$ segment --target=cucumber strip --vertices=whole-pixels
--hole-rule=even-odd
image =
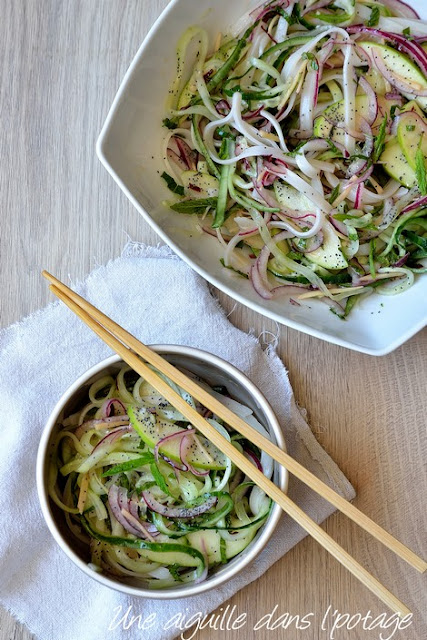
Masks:
[[[200,567],[204,568],[206,563],[203,555],[198,551],[192,547],[174,543],[154,543],[141,539],[134,539],[107,535],[95,530],[83,515],[80,519],[84,528],[90,536],[100,541],[116,546],[120,546],[135,549],[144,550],[146,557],[154,562],[158,562],[162,564],[171,565],[178,564],[185,567]]]
[[[221,562],[222,564],[226,564],[227,562],[226,547],[226,543],[224,539],[222,537],[220,540],[220,548]]]
[[[206,209],[216,207],[217,202],[217,198],[212,197],[212,198],[199,199],[189,200],[185,200],[171,204],[170,208],[179,213],[188,214],[195,214],[197,215],[205,213]]]
[[[174,179],[168,174],[164,171],[161,176],[165,181],[167,185],[167,186],[172,192],[182,196],[184,195],[184,188],[182,185],[178,185]]]
[[[249,27],[248,27],[243,36],[238,42],[230,57],[211,78],[207,84],[208,91],[211,92],[226,78],[237,63],[247,43],[247,41],[252,32],[256,27],[260,21],[257,21]]]
[[[220,179],[218,196],[215,215],[212,225],[212,228],[219,228],[224,224],[227,205],[229,183],[233,173],[234,173],[234,165],[222,165]],[[234,153],[234,143],[229,139],[223,139],[224,146],[223,159],[228,158]]]
[[[216,166],[212,160],[208,151],[205,145],[199,129],[200,116],[193,114],[192,119],[192,129],[197,146],[200,152],[204,157],[210,172],[219,179],[220,178],[220,174]]]
[[[274,208],[265,206],[253,199],[248,196],[241,195],[240,193],[236,191],[232,178],[230,175],[229,183],[228,187],[231,198],[239,204],[246,209],[249,208],[253,208],[262,211],[270,212],[273,213],[281,211],[279,208]]]
[[[308,35],[306,36],[299,36],[291,37],[282,42],[276,44],[265,51],[260,57],[263,59],[267,58],[268,56],[277,52],[282,52],[294,47],[300,46],[306,44],[313,39],[314,35]]]

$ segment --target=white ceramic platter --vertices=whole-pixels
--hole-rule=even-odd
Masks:
[[[394,350],[427,324],[427,276],[418,277],[414,286],[402,294],[394,296],[382,296],[374,294],[357,305],[347,320],[343,321],[332,314],[327,306],[317,301],[298,307],[291,304],[287,299],[266,301],[257,295],[249,282],[223,267],[219,261],[221,253],[217,240],[197,230],[190,216],[177,214],[160,203],[172,197],[160,176],[163,170],[162,147],[165,131],[162,125],[167,94],[175,74],[176,64],[176,44],[183,31],[192,24],[197,24],[207,29],[212,39],[220,32],[226,33],[248,9],[261,4],[256,0],[172,0],[146,37],[123,80],[99,138],[97,148],[99,158],[137,209],[166,243],[197,272],[228,295],[258,312],[288,326],[335,344],[373,355],[383,355]],[[426,19],[427,9],[424,0],[413,0],[412,5]]]

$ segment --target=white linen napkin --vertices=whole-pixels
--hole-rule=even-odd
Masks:
[[[62,303],[56,302],[0,333],[0,422],[2,429],[0,454],[0,602],[41,640],[140,640],[166,640],[182,633],[174,623],[181,614],[187,620],[198,611],[206,615],[263,573],[306,534],[285,515],[267,547],[251,566],[220,588],[186,600],[160,601],[128,597],[101,585],[84,575],[58,547],[43,520],[36,493],[35,466],[38,443],[45,422],[60,396],[77,377],[112,352]],[[348,499],[355,497],[353,488],[315,439],[295,403],[285,367],[273,349],[262,350],[258,340],[231,325],[204,281],[166,248],[155,248],[129,243],[121,257],[92,272],[84,283],[75,287],[81,294],[146,343],[186,344],[209,351],[228,360],[248,375],[267,397],[284,429],[287,447],[291,455]],[[290,481],[289,495],[317,522],[323,521],[334,509],[299,483]]]

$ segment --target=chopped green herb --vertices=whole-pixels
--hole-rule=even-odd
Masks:
[[[165,172],[163,172],[161,176],[165,181],[168,187],[172,192],[182,196],[184,195],[184,188],[182,185],[178,185],[175,181],[170,175]]]
[[[334,143],[330,138],[327,138],[326,141],[328,144],[331,150],[339,157],[343,157],[342,151],[339,150]]]
[[[387,123],[388,123],[388,118],[386,114],[380,126],[379,132],[375,139],[373,154],[372,158],[374,163],[378,161],[383,151],[384,147]]]
[[[172,120],[168,118],[164,118],[162,122],[163,126],[164,126],[167,128],[172,130],[177,128],[177,123]]]
[[[378,25],[380,16],[380,10],[378,6],[374,6],[371,11],[371,14],[367,24],[368,27],[374,27]]]
[[[414,131],[415,129],[415,125],[406,125],[406,130],[409,131]]]
[[[328,202],[332,205],[338,197],[340,189],[340,185],[338,184],[337,184],[332,191],[329,198],[328,197]]]
[[[299,153],[301,148],[308,142],[312,139],[310,138],[311,139],[306,139],[302,141],[291,151],[286,154],[292,157],[294,157]]]
[[[184,200],[170,205],[170,208],[179,213],[188,214],[201,214],[205,212],[208,207],[212,208],[216,207],[217,199],[213,197],[211,198],[200,199]]]
[[[301,57],[310,61],[310,65],[312,69],[318,71],[319,67],[316,57],[312,52],[304,52]]]
[[[102,473],[102,477],[106,477],[134,469],[138,468],[146,464],[151,463],[154,459],[152,452],[148,452],[138,458],[119,464],[114,466]]]
[[[153,476],[157,485],[165,494],[170,496],[171,494],[165,480],[158,467],[157,463],[154,460],[150,465],[150,469]]]

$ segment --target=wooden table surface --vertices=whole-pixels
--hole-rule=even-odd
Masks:
[[[39,271],[45,267],[63,279],[80,279],[97,265],[119,254],[128,237],[147,243],[157,243],[157,238],[99,163],[95,154],[95,141],[121,79],[147,31],[168,0],[1,0],[0,45],[1,84],[0,183],[1,213],[0,256],[1,326],[6,326],[46,304],[50,297]],[[378,358],[360,355],[281,326],[279,350],[288,370],[297,400],[306,409],[315,435],[357,488],[356,505],[418,552],[427,556],[426,535],[427,524],[426,417],[427,330],[421,332],[389,356]],[[381,614],[385,608],[311,539],[306,538],[260,579],[239,592],[229,603],[248,615],[248,624],[239,632],[200,631],[196,637],[205,640],[222,637],[239,640],[261,639],[324,640],[330,633],[321,629],[322,618],[329,605],[340,612]],[[427,603],[426,580],[376,543],[340,514],[333,515],[324,525],[327,531],[388,586],[414,611],[414,624],[391,637],[407,640],[421,640],[427,636]],[[288,629],[251,631],[256,621],[276,607],[277,614],[316,614],[307,630]],[[232,322],[244,330],[277,332],[275,324],[220,294]],[[0,611],[0,640],[27,640],[32,636],[5,611]],[[363,630],[360,624],[353,630],[342,630],[333,637],[368,640],[379,638],[379,630]],[[390,637],[392,627],[382,637]]]

